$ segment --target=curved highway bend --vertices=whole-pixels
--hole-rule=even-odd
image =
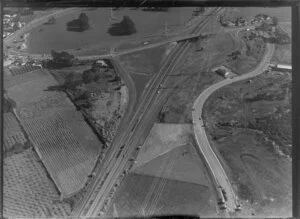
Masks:
[[[194,104],[192,113],[194,128],[194,133],[199,147],[207,163],[218,186],[220,186],[226,191],[228,199],[227,203],[227,207],[228,211],[234,211],[238,202],[237,198],[235,195],[230,182],[223,168],[216,155],[212,149],[209,142],[203,125],[202,114],[204,104],[210,95],[217,90],[227,85],[256,76],[263,73],[268,68],[268,64],[270,61],[274,52],[275,48],[274,44],[267,44],[265,54],[263,58],[257,67],[252,71],[246,74],[236,77],[232,79],[226,79],[213,85],[209,87],[200,94],[196,100]]]

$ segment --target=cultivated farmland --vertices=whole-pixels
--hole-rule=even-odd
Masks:
[[[26,150],[18,154],[13,155],[4,159],[4,200],[4,216],[13,218],[20,217],[32,218],[51,217],[66,217],[70,212],[70,206],[65,203],[58,203],[59,195],[52,181],[47,176],[47,172],[43,167],[36,153],[31,149],[26,149]]]
[[[3,125],[4,131],[4,151],[8,151],[13,148],[16,144],[19,144],[24,145],[27,141],[27,140],[23,132],[22,131],[20,126],[14,115],[10,112],[8,113],[4,113],[3,116],[4,121]]]
[[[17,114],[32,143],[48,171],[63,197],[68,197],[77,192],[84,186],[88,178],[87,177],[92,171],[98,155],[102,147],[101,143],[91,129],[86,123],[81,113],[77,111],[71,102],[63,92],[53,91],[47,91],[48,87],[57,85],[55,79],[45,70],[40,70],[28,73],[25,78],[21,75],[7,77],[5,83],[8,96],[13,98],[17,104]]]

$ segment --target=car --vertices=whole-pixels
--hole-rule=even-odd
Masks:
[[[224,210],[227,209],[227,205],[225,204],[224,204],[220,206],[220,209]]]
[[[236,211],[241,211],[242,209],[240,204],[237,204],[235,210]]]
[[[141,44],[146,45],[147,45],[151,42],[148,41],[145,41]]]

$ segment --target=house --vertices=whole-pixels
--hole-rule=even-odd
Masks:
[[[274,69],[279,70],[284,70],[291,71],[292,70],[292,66],[291,65],[281,64],[276,64],[274,68]]]
[[[222,68],[220,68],[215,71],[215,72],[220,75],[224,77],[228,77],[230,73],[230,72]]]
[[[102,67],[108,67],[108,66],[104,60],[98,60],[97,59],[96,64],[101,66]]]

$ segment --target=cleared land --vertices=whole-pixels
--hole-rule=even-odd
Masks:
[[[59,195],[53,182],[49,179],[46,171],[36,153],[31,149],[27,149],[22,152],[4,159],[4,176],[3,174],[4,182],[4,197],[3,195],[4,203],[4,216],[12,218],[23,217],[30,218],[53,217],[66,217],[70,212],[70,207],[68,204],[59,202]]]
[[[102,146],[97,137],[86,123],[80,112],[78,112],[63,92],[51,91],[47,91],[47,87],[57,85],[55,79],[45,70],[39,70],[34,72],[5,78],[5,87],[8,96],[15,100],[17,104],[17,114],[25,130],[47,169],[51,177],[64,197],[69,196],[79,191],[87,181],[87,177],[92,170]]]
[[[241,200],[245,208],[240,214],[245,216],[253,213],[258,216],[291,216],[292,199],[291,182],[291,111],[291,77],[290,73],[272,72],[267,74],[263,74],[251,80],[236,83],[221,89],[212,95],[206,103],[204,110],[204,119],[208,136],[224,167],[229,176],[236,193]]]
[[[141,150],[136,163],[131,172],[118,190],[110,207],[108,215],[113,216],[126,216],[160,214],[181,214],[209,216],[217,215],[217,203],[214,189],[211,185],[209,176],[205,166],[202,162],[195,148],[190,125],[170,124],[155,124]]]

